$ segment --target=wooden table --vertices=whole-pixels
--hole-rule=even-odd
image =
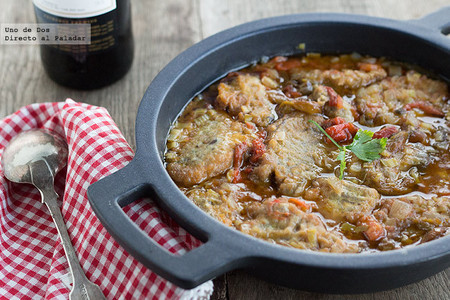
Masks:
[[[22,106],[36,102],[61,101],[69,97],[78,101],[106,107],[133,148],[135,146],[134,135],[135,118],[139,102],[146,88],[158,72],[175,56],[193,44],[221,30],[249,21],[261,18],[292,13],[317,12],[337,12],[354,13],[398,19],[407,19],[418,18],[439,8],[450,4],[448,0],[382,0],[378,1],[368,0],[319,0],[284,0],[272,1],[250,0],[170,0],[160,1],[136,0],[132,2],[133,24],[136,49],[134,62],[131,70],[121,81],[102,89],[87,92],[68,89],[57,85],[46,76],[40,61],[38,46],[22,46],[0,45],[0,118],[16,111]],[[353,296],[339,295],[314,294],[285,288],[259,280],[241,271],[233,271],[214,280],[215,292],[211,299],[450,299],[449,269],[416,284],[385,292]],[[0,23],[32,23],[35,19],[31,1],[22,1],[0,0]]]

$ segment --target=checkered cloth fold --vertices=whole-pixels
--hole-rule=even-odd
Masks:
[[[55,177],[55,188],[62,201],[61,209],[70,237],[83,269],[90,280],[99,285],[107,299],[208,299],[212,293],[212,283],[208,282],[193,290],[184,290],[163,279],[142,265],[125,251],[108,233],[92,211],[86,195],[87,187],[95,181],[124,167],[132,158],[134,154],[108,113],[106,109],[76,102],[69,99],[64,102],[31,104],[0,121],[0,155],[11,139],[19,132],[34,128],[45,128],[66,139],[69,149],[68,166]],[[9,182],[2,174],[0,181],[0,299],[68,299],[71,283],[71,277],[64,251],[51,217],[45,205],[40,202],[40,194],[34,186]],[[157,242],[171,252],[181,254],[190,249],[199,246],[200,242],[190,235],[156,207],[150,199],[142,199],[123,208],[127,215],[142,229]]]

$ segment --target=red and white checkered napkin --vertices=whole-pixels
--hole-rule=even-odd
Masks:
[[[77,103],[69,99],[65,102],[33,104],[26,107],[0,121],[0,154],[11,139],[19,132],[34,128],[46,128],[66,138],[69,148],[69,154],[67,170],[61,171],[55,179],[56,189],[62,200],[62,212],[73,244],[83,269],[90,280],[99,285],[108,299],[184,299],[209,298],[213,288],[212,283],[208,282],[193,290],[184,290],[168,282],[146,268],[126,252],[108,233],[98,220],[91,208],[86,195],[87,188],[90,184],[111,173],[125,166],[133,158],[133,152],[105,109],[85,104]],[[46,206],[40,202],[40,196],[37,190],[31,185],[11,183],[5,179],[1,170],[0,214],[0,299],[68,299],[71,281],[71,277],[61,242]],[[197,246],[201,243],[187,233],[162,212],[148,199],[143,199],[127,206],[124,210],[130,218],[151,236],[154,240],[173,253],[182,253]]]

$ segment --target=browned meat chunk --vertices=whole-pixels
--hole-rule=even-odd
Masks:
[[[311,116],[300,113],[295,113],[284,117],[268,127],[267,150],[263,156],[260,165],[253,171],[259,181],[268,182],[273,174],[280,192],[285,195],[298,196],[302,194],[305,188],[310,181],[318,176],[324,167],[330,167],[334,164],[332,159],[328,159],[326,147],[322,141],[323,136],[314,124],[308,122],[309,119],[315,119],[318,124],[322,122],[323,118],[319,116]]]
[[[190,190],[185,195],[204,211],[229,226],[232,226],[234,221],[239,218],[241,209],[240,204],[236,201],[246,192],[241,185],[221,182],[223,183],[217,183],[218,187],[197,187]]]
[[[328,90],[326,86],[322,85],[315,85],[313,89],[313,91],[311,95],[310,94],[311,99],[320,103],[323,105],[327,102],[328,102],[330,98]]]
[[[313,181],[312,187],[305,196],[308,200],[312,200],[316,201],[323,215],[327,218],[337,221],[341,221],[346,220],[351,222],[355,222],[363,215],[369,214],[380,200],[380,194],[374,189],[345,180],[341,180],[334,176],[330,176],[328,177],[321,177]]]
[[[305,80],[311,81],[314,84],[322,84],[331,86],[334,88],[341,87],[349,89],[354,89],[367,86],[386,77],[387,73],[383,68],[379,67],[374,70],[367,71],[346,69],[340,71],[338,70],[315,70],[309,71],[294,69],[291,75],[291,78],[298,81]]]
[[[447,85],[443,82],[430,79],[413,71],[409,71],[405,76],[396,76],[387,78],[376,84],[373,84],[368,87],[359,89],[356,95],[355,102],[358,110],[361,114],[360,123],[369,126],[376,126],[388,123],[399,125],[410,118],[403,117],[409,110],[411,116],[415,116],[412,110],[415,109],[421,110],[426,114],[434,115],[441,112],[448,98]]]
[[[240,74],[229,82],[223,82],[219,84],[218,91],[219,93],[216,101],[219,107],[225,110],[234,116],[237,116],[240,121],[252,122],[259,126],[266,126],[277,118],[274,108],[275,106],[268,99],[265,86],[263,85],[258,77],[247,74]]]
[[[341,117],[349,122],[353,122],[354,118],[352,112],[353,108],[350,102],[346,99],[344,99],[335,92],[331,87],[320,85],[314,86],[312,94],[309,96],[301,96],[294,98],[290,98],[281,91],[273,90],[269,90],[267,93],[269,97],[270,101],[278,105],[278,110],[285,114],[287,114],[296,110],[310,114],[315,114],[323,112],[330,118]]]
[[[362,162],[354,159],[349,165],[349,174],[360,178],[365,184],[374,188],[383,195],[401,195],[412,191],[420,175],[418,171],[418,167],[426,166],[432,158],[433,148],[424,145],[420,143],[407,143],[409,134],[405,131],[400,131],[389,138],[385,150],[382,154],[382,158],[371,162]],[[358,172],[352,173],[356,170]]]
[[[250,142],[250,135],[247,134],[245,126],[241,123],[233,120],[224,114],[213,109],[208,111],[194,120],[189,127],[180,129],[175,126],[174,130],[183,130],[178,134],[179,138],[170,143],[176,143],[176,147],[171,148],[166,155],[166,160],[168,161],[167,170],[174,181],[184,186],[191,186],[199,183],[207,179],[223,173],[233,166],[233,160],[234,150],[237,144],[246,142]]]
[[[322,110],[323,104],[316,101],[313,101],[304,96],[294,98],[290,98],[280,91],[270,90],[272,91],[268,91],[268,95],[271,102],[278,104],[278,108],[283,114],[287,114],[292,112],[299,111],[304,112],[309,114],[313,114],[320,113]]]
[[[303,200],[283,198],[267,199],[261,204],[254,204],[249,206],[247,210],[250,220],[240,223],[237,227],[237,229],[252,236],[265,239],[276,243],[303,249],[317,250],[324,252],[357,252],[360,250],[357,244],[346,242],[341,234],[335,231],[328,231],[322,220],[315,214],[310,212],[307,203],[302,204]]]
[[[450,226],[450,197],[433,197],[425,198],[419,195],[391,198],[385,199],[382,203],[380,210],[375,213],[377,218],[386,225],[385,227],[387,230],[389,239],[399,242],[400,239],[409,244],[419,241],[421,235],[423,235],[421,243],[449,233],[448,226]],[[386,244],[390,244],[391,247],[396,248],[395,243],[387,241]],[[416,234],[421,231],[421,234]]]

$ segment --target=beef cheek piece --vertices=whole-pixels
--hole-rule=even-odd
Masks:
[[[329,156],[328,146],[323,143],[323,136],[314,124],[307,121],[313,119],[317,122],[323,122],[323,117],[316,115],[309,115],[302,113],[294,113],[285,116],[268,127],[267,151],[262,158],[259,166],[255,168],[253,175],[256,181],[269,182],[273,178],[278,189],[282,194],[292,196],[298,196],[302,195],[307,185],[324,170],[332,167],[334,158]]]
[[[251,130],[241,123],[232,119],[225,113],[218,111],[211,107],[207,108],[200,107],[191,111],[191,115],[185,116],[184,121],[174,125],[175,133],[172,129],[172,137],[169,136],[168,151],[166,155],[167,169],[174,181],[184,186],[190,186],[200,183],[209,178],[216,176],[225,172],[233,166],[233,158],[236,145],[245,142],[251,143],[251,141],[254,137]],[[198,103],[192,102],[192,105],[199,105]]]
[[[375,189],[362,185],[356,184],[347,180],[341,180],[334,176],[316,178],[312,183],[312,187],[305,196],[308,200],[313,200],[317,202],[320,210],[325,217],[337,221],[348,221],[354,223],[363,215],[369,215],[375,207],[380,202],[380,195]]]
[[[267,199],[260,205],[258,204],[250,205],[247,210],[250,220],[239,223],[237,228],[243,232],[253,236],[275,242],[279,244],[293,246],[297,248],[315,250],[323,252],[335,252],[339,253],[352,252],[358,252],[360,249],[357,243],[346,241],[343,235],[335,231],[327,230],[326,226],[322,220],[318,215],[311,212],[311,204],[299,199],[281,197],[283,198]]]
[[[275,105],[269,101],[265,86],[261,82],[259,77],[248,74],[239,74],[221,82],[218,88],[217,106],[228,112],[233,116],[237,116],[240,121],[252,122],[259,126],[266,126],[276,119]]]

